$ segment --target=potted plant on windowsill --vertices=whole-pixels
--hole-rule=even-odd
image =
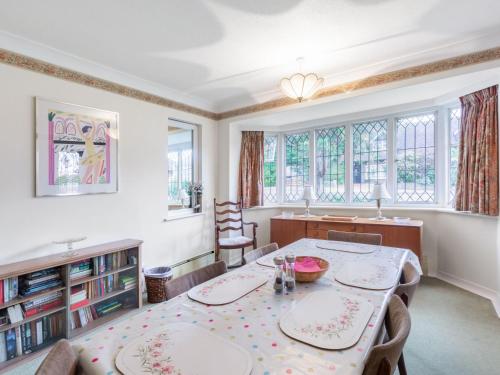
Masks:
[[[197,213],[201,212],[202,202],[202,197],[203,187],[201,183],[190,183],[188,187],[188,194],[190,195],[191,203],[191,207],[193,208],[193,212]]]

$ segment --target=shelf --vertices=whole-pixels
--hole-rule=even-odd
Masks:
[[[46,353],[49,351],[51,346],[59,340],[63,338],[63,336],[59,336],[48,340],[40,345],[36,347],[34,351],[28,354],[24,354],[20,356],[16,356],[15,358],[0,363],[0,373],[15,366],[25,361],[29,361]],[[11,371],[14,373],[14,370]]]
[[[4,332],[10,329],[15,328],[22,325],[30,322],[58,312],[62,311],[66,309],[65,305],[58,307],[45,311],[39,313],[24,319],[18,322],[6,325],[0,327],[0,332]]]
[[[114,270],[108,271],[98,275],[93,276],[89,276],[72,280],[71,279],[70,285],[73,286],[80,285],[84,283],[103,278],[107,276],[123,272],[129,270],[134,269],[138,266],[136,265],[128,265]]]
[[[137,310],[137,307],[126,307],[118,310],[109,314],[92,321],[87,324],[86,326],[74,329],[71,330],[70,338],[74,338],[82,334],[85,334],[92,330],[97,328],[115,319],[132,311]]]
[[[5,303],[0,305],[0,310],[4,309],[17,304],[29,301],[36,298],[44,296],[50,294],[54,292],[65,290],[67,288],[64,286],[59,286],[61,287],[56,287],[44,290],[45,291],[38,292],[29,296],[19,296]]]
[[[114,319],[142,307],[142,299],[137,299],[141,292],[140,274],[138,272],[141,268],[141,247],[142,241],[136,240],[123,240],[115,242],[78,249],[71,256],[66,252],[51,255],[10,264],[1,264],[0,269],[0,280],[26,275],[33,272],[55,267],[61,267],[60,272],[64,285],[40,291],[29,296],[19,296],[10,301],[0,305],[0,310],[4,310],[9,307],[43,297],[55,292],[63,292],[63,305],[36,314],[19,322],[0,327],[0,335],[4,335],[7,330],[12,329],[19,330],[22,325],[32,323],[48,316],[53,317],[60,315],[61,333],[60,338],[68,338],[83,334],[103,324],[109,324]],[[134,288],[125,290],[120,289],[90,300],[88,306],[94,305],[112,298],[119,298],[124,304],[118,309],[91,322],[82,328],[72,330],[70,326],[70,292],[72,286],[83,284],[87,282],[106,278],[111,275],[118,274],[126,271],[136,278],[137,283]],[[88,259],[119,252],[127,252],[122,256],[135,256],[138,264],[132,264],[105,272],[99,275],[82,277],[74,280],[69,279],[69,273],[72,264]],[[24,354],[7,361],[0,363],[0,373],[19,365],[26,360],[30,360],[46,353],[57,339],[56,338],[33,349],[34,353]]]
[[[130,288],[132,289],[123,290],[121,289],[110,292],[103,296],[94,298],[89,300],[89,303],[86,305],[73,310],[71,310],[71,312],[75,312],[83,308],[85,308],[96,304],[119,295],[133,291],[136,291],[136,288]]]

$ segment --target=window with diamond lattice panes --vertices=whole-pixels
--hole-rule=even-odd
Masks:
[[[316,164],[316,189],[318,201],[336,203],[345,202],[345,127],[335,127],[337,128],[319,129],[315,130]]]
[[[273,135],[266,135],[264,139],[264,202],[277,202],[278,198],[277,191],[277,153],[278,137]]]
[[[435,199],[435,116],[433,112],[425,114],[398,118],[396,123],[397,161],[396,165],[397,179],[397,202],[420,203],[433,203]]]
[[[449,179],[449,204],[454,205],[455,192],[456,188],[458,168],[459,154],[460,129],[461,115],[461,108],[455,108],[449,110]]]
[[[375,183],[387,181],[387,120],[376,120],[353,124],[352,128],[353,164],[352,177],[353,183],[352,202],[367,202],[372,188]]]
[[[290,134],[285,135],[285,180],[284,184],[285,198],[286,201],[296,201],[302,199],[304,185],[309,183],[309,172],[310,168],[309,153],[309,149],[310,145],[308,132],[302,132],[304,133]]]

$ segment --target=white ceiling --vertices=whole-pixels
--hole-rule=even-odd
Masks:
[[[496,0],[207,0],[105,0],[70,1],[66,0],[0,0],[0,48],[5,48],[141,89],[216,111],[222,111],[263,101],[278,96],[277,85],[280,78],[296,70],[295,58],[305,56],[307,68],[327,77],[327,84],[340,83],[372,74],[500,45],[500,1]]]

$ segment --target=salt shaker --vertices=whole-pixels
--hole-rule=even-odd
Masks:
[[[284,275],[283,274],[283,267],[284,261],[283,257],[279,256],[273,258],[273,261],[275,265],[274,284],[274,289],[277,294],[282,293],[284,287],[283,284]]]
[[[293,291],[291,290],[295,289],[296,284],[295,275],[295,262],[296,258],[294,254],[289,254],[285,256],[286,264],[285,286],[288,291]]]

